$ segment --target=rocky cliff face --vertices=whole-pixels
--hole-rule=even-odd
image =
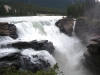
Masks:
[[[0,23],[0,36],[10,36],[10,37],[15,39],[19,36],[17,36],[17,31],[15,25],[6,23]]]
[[[87,47],[88,50],[84,53],[85,59],[86,59],[86,63],[87,69],[88,67],[93,74],[94,75],[100,75],[100,36],[94,36],[96,37],[92,38],[88,46]]]
[[[77,18],[75,29],[76,36],[87,46],[87,50],[88,51],[84,52],[84,54],[86,62],[85,64],[88,69],[94,74],[92,75],[100,75],[100,21],[96,19],[84,18],[79,18],[78,20]]]
[[[60,20],[57,22],[56,21],[56,25],[60,30],[60,31],[68,35],[68,36],[72,36],[73,28],[74,23],[74,19],[72,18],[66,18],[68,17],[64,18]]]
[[[85,18],[78,18],[76,22],[75,29],[76,36],[86,45],[88,44],[91,39],[91,37],[95,36],[100,34],[100,21],[95,19]]]

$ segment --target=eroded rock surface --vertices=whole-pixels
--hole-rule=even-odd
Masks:
[[[35,55],[36,56],[28,57],[28,56],[23,55],[19,53],[12,53],[8,55],[0,58],[0,68],[5,67],[5,66],[13,66],[16,67],[17,70],[23,69],[23,70],[28,70],[29,71],[35,72],[40,70],[47,70],[50,67],[50,63],[47,60],[45,60],[38,57],[38,55]],[[32,59],[37,59],[37,61],[34,61]],[[32,61],[33,61],[33,62]]]
[[[16,39],[18,37],[17,32],[16,26],[13,24],[11,24],[0,22],[0,36],[10,36],[12,38]]]
[[[48,42],[48,40],[40,40],[42,41],[32,40],[34,41],[27,42],[23,42],[21,41],[9,44],[6,45],[4,44],[1,45],[1,48],[12,47],[20,49],[23,49],[32,48],[38,51],[41,50],[45,50],[49,52],[49,53],[53,53],[55,48],[54,47],[52,42]]]
[[[93,71],[93,75],[100,75],[100,36],[94,36],[96,37],[92,38],[88,46],[87,47],[88,49],[84,54],[86,60],[86,64],[88,68],[89,68],[92,73]]]
[[[74,23],[74,19],[72,18],[66,18],[68,17],[64,18],[55,23],[56,25],[60,30],[62,32],[68,35],[68,36],[72,36],[73,28]]]

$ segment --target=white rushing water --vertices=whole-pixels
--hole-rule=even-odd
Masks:
[[[56,21],[62,18],[62,16],[44,16],[46,17],[42,16],[35,16],[30,17],[16,17],[0,18],[1,23],[2,22],[7,22],[15,24],[17,28],[17,32],[19,37],[17,38],[19,39],[14,40],[9,37],[0,37],[1,42],[0,43],[1,44],[6,43],[4,44],[14,42],[21,40],[22,41],[40,40],[47,40],[52,42],[55,48],[55,50],[53,54],[54,55],[50,55],[47,51],[42,50],[44,51],[35,51],[32,49],[23,49],[22,53],[23,55],[27,55],[31,57],[31,55],[37,55],[42,59],[48,60],[49,61],[51,65],[53,65],[57,62],[59,64],[61,72],[62,70],[64,74],[65,75],[91,75],[84,67],[81,62],[81,58],[82,59],[84,58],[83,54],[86,49],[77,38],[78,37],[72,36],[74,37],[70,37],[59,31],[59,28],[56,27],[55,24]],[[2,52],[0,52],[0,56],[5,54],[8,54],[12,52],[12,53],[16,51],[18,51],[18,49],[11,48],[11,49],[8,48],[7,50],[7,47],[5,51],[4,48]],[[31,60],[34,62],[34,60],[36,61],[36,59],[34,59]]]

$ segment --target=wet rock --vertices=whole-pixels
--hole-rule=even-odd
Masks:
[[[12,53],[8,55],[0,58],[0,61],[11,61],[19,59],[20,53]]]
[[[100,55],[100,38],[94,38],[96,39],[92,39],[87,47],[88,48],[88,52],[93,55]]]
[[[55,23],[56,25],[60,30],[62,32],[68,35],[68,36],[72,36],[73,28],[74,23],[74,19],[70,18],[64,18],[60,20]]]
[[[12,53],[2,57],[0,57],[0,68],[7,66],[15,66],[17,70],[18,69],[21,67],[20,60],[20,56],[21,56],[20,52],[16,52],[18,53]]]
[[[2,67],[9,66],[9,64],[4,62],[0,62],[0,70]]]
[[[36,40],[28,42],[23,42],[21,41],[10,44],[4,45],[5,44],[1,45],[1,48],[10,47],[18,48],[19,49],[23,49],[32,48],[38,51],[39,50],[45,50],[49,52],[49,53],[53,53],[55,48],[54,49],[53,43],[49,42],[47,41],[49,40],[43,40],[39,41]]]
[[[50,51],[48,52],[52,54],[53,53],[55,48],[54,47],[52,43],[53,42],[48,42],[50,43],[44,44],[44,47],[43,45],[42,50],[45,50]]]
[[[80,17],[82,18],[78,18],[76,22],[75,29],[76,36],[82,41],[83,44],[84,42],[84,45],[87,45],[87,49],[88,49],[85,53],[84,51],[85,60],[85,64],[88,69],[94,74],[92,75],[100,75],[100,21],[96,19],[92,19],[85,17]]]
[[[21,56],[20,52],[16,52],[18,53],[12,53],[2,57],[0,57],[0,68],[4,67],[5,66],[15,66],[18,70],[20,66],[21,68],[20,61],[20,56]]]
[[[86,61],[87,66],[90,70],[91,71],[93,72],[93,75],[99,75],[100,73],[100,37],[99,36],[94,38],[93,36],[93,40],[92,38],[88,46],[87,47],[88,49],[84,54]]]
[[[0,68],[4,67],[5,66],[15,66],[17,70],[21,70],[20,69],[24,70],[28,70],[34,72],[41,70],[46,70],[44,71],[49,70],[47,69],[51,66],[49,62],[47,62],[49,61],[43,58],[45,57],[40,57],[36,54],[37,55],[33,55],[27,56],[29,55],[23,55],[21,52],[21,51],[18,52],[9,54],[0,58]],[[8,48],[12,47],[16,48],[21,49],[33,48],[35,50],[36,48],[37,51],[42,50],[46,50],[50,52],[51,53],[53,53],[54,49],[54,47],[52,43],[50,42],[47,41],[49,40],[43,40],[39,41],[35,40],[34,41],[26,42],[20,42],[22,41],[14,43],[1,46],[3,45],[0,46],[3,48],[4,48],[8,47],[6,48],[10,47]]]
[[[13,53],[11,54],[10,54],[1,58],[0,59],[0,68],[4,67],[5,66],[12,66],[16,67],[17,70],[23,69],[24,70],[28,70],[34,72],[41,70],[46,70],[44,71],[48,70],[49,66],[50,68],[50,63],[46,60],[40,58],[36,55],[31,57],[31,58],[27,56],[19,54],[20,53]],[[36,61],[34,61],[31,59],[36,59]]]
[[[18,37],[16,28],[14,24],[12,24],[4,23],[0,22],[0,36],[9,36],[14,39],[16,39]]]
[[[34,72],[41,70],[45,70],[49,68],[50,67],[50,63],[47,61],[43,59],[40,59],[38,56],[32,57],[38,60],[34,61],[33,63],[30,57],[22,56],[21,57],[21,65],[22,69],[27,70]]]

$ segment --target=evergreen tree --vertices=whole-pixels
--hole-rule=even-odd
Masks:
[[[5,8],[4,9],[4,5],[1,5],[0,8],[0,16],[6,16],[7,12]]]
[[[96,3],[95,0],[86,0],[86,8],[89,9],[94,7]]]
[[[83,3],[79,3],[77,2],[76,4],[72,4],[67,7],[67,16],[76,17],[83,16],[84,14],[85,8],[85,4]]]

